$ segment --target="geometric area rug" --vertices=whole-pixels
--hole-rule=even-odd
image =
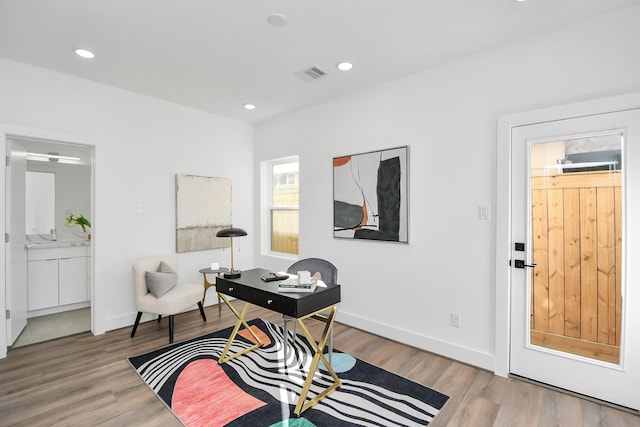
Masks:
[[[261,319],[255,319],[248,322],[264,343],[264,346],[221,365],[217,361],[232,331],[231,327],[190,340],[173,344],[142,355],[128,358],[130,364],[148,386],[186,427],[234,426],[296,427],[329,426],[422,426],[430,424],[442,409],[448,399],[446,395],[340,352],[334,349],[332,364],[343,384],[297,418],[293,412],[313,357],[312,349],[305,337],[298,335],[288,353],[288,359],[284,360],[283,327]],[[318,369],[307,398],[312,398],[334,380],[325,370]],[[231,355],[252,345],[250,333],[238,334],[230,350]]]

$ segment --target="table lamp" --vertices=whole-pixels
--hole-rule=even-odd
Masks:
[[[246,236],[247,232],[243,229],[231,227],[232,228],[228,228],[220,230],[216,233],[216,237],[227,237],[231,239],[231,262],[230,271],[223,273],[224,278],[232,279],[237,278],[241,276],[241,272],[234,269],[233,237],[237,237]]]

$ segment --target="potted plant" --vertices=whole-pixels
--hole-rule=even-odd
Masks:
[[[81,214],[70,214],[66,216],[66,221],[65,226],[72,227],[76,225],[80,225],[83,231],[86,232],[86,229],[91,227],[91,222],[87,219]],[[89,233],[87,237],[91,240],[91,234]]]

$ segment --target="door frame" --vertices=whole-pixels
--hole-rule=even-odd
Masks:
[[[7,345],[12,345],[27,325],[28,307],[28,260],[27,251],[24,250],[26,221],[26,192],[13,191],[14,188],[26,188],[26,173],[27,169],[26,148],[23,141],[5,137],[5,152],[6,158],[9,162],[9,166],[5,165],[5,232],[11,236],[10,242],[5,242],[5,295],[8,307],[11,311],[11,317],[7,316],[6,323]]]
[[[547,122],[562,120],[631,109],[640,108],[640,91],[627,94],[577,103],[551,107],[507,115],[499,117],[497,123],[496,206],[496,258],[495,272],[496,282],[495,305],[495,362],[494,373],[507,378],[510,372],[511,296],[511,268],[509,264],[512,238],[511,233],[512,220],[511,213],[511,182],[512,174],[511,159],[512,129],[516,127]]]
[[[98,150],[98,144],[92,139],[73,134],[57,131],[0,123],[0,143],[6,148],[6,137],[18,136],[28,139],[38,139],[73,143],[94,147],[93,156],[91,194],[91,205],[95,223],[97,218],[96,203],[96,161]],[[95,273],[96,257],[96,248],[99,243],[99,239],[96,235],[95,228],[92,234],[91,255],[91,261],[90,265],[91,271],[91,330],[94,335],[104,334],[106,330],[104,298],[97,285]],[[0,314],[0,359],[7,357],[7,322],[4,314],[7,310],[6,291],[6,272],[5,264],[7,243],[0,245]],[[0,170],[0,187],[5,188],[6,182],[6,163],[2,160]],[[6,194],[2,198],[0,213],[0,223],[4,226],[6,218],[5,212],[6,206]]]

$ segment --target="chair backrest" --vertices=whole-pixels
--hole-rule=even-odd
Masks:
[[[133,263],[134,286],[136,299],[139,299],[148,293],[148,288],[147,288],[145,275],[146,271],[157,271],[161,261],[163,261],[177,273],[177,257],[168,255],[169,256],[162,256],[150,257],[138,260]]]
[[[287,272],[291,274],[295,274],[299,271],[309,271],[312,275],[318,272],[320,273],[324,282],[328,284],[337,284],[337,276],[338,272],[336,267],[330,262],[326,260],[317,258],[305,258],[297,261],[288,268]]]

